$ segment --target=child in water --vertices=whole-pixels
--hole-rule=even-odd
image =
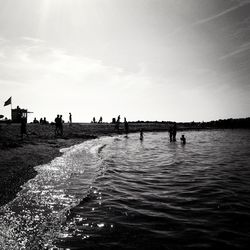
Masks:
[[[186,144],[186,139],[183,134],[182,137],[180,139],[182,142],[182,144]]]
[[[143,129],[140,129],[140,140],[143,140]]]

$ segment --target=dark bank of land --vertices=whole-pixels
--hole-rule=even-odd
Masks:
[[[228,129],[241,128],[250,129],[250,117],[246,118],[241,118],[235,119],[231,118],[227,119],[223,119],[215,120],[207,122],[194,122],[196,121],[188,122],[178,122],[177,124],[178,130],[189,130],[210,129]],[[160,121],[162,122],[157,121],[151,122],[153,121],[135,121],[137,122],[133,122],[133,124],[140,124],[140,126],[146,125],[145,126],[146,129],[147,125],[148,124],[152,124],[153,126],[157,125],[158,127],[160,123],[166,125],[166,127],[170,126],[174,122],[170,121]]]
[[[36,175],[35,166],[50,162],[52,159],[60,155],[60,149],[80,143],[86,140],[96,138],[105,135],[112,135],[118,133],[115,129],[115,124],[105,123],[100,124],[96,123],[92,123],[72,124],[72,127],[68,124],[64,124],[64,135],[61,137],[55,137],[54,134],[55,126],[50,124],[27,124],[28,137],[24,137],[21,141],[20,132],[20,124],[12,124],[0,123],[0,206],[12,200],[20,190],[22,185],[27,181]],[[193,129],[196,130],[205,129],[250,128],[250,118],[244,119],[232,119],[215,121],[203,123],[198,123],[194,122],[188,123],[177,123],[177,127],[180,131]],[[145,131],[168,131],[168,130],[172,123],[170,122],[148,122],[138,121],[129,123],[129,132],[138,132],[141,128]],[[120,133],[124,133],[124,127],[122,122],[120,125]]]

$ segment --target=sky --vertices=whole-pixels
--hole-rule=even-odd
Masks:
[[[45,117],[51,122],[57,114],[62,114],[65,121],[68,121],[68,113],[72,113],[73,122],[90,122],[94,116],[98,119],[101,115],[104,121],[110,122],[112,118],[120,115],[130,121],[142,120],[175,121],[206,121],[219,119],[249,117],[250,111],[250,0],[0,0],[0,114],[10,117],[10,106],[2,106],[11,95],[13,108],[18,105],[33,112],[29,117],[29,121]]]

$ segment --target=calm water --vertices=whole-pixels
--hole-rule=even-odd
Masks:
[[[179,142],[169,143],[167,133],[145,133],[145,139],[141,142],[138,134],[131,134],[128,139],[123,136],[105,138],[89,141],[64,150],[63,156],[57,158],[48,164],[37,167],[38,175],[23,186],[22,190],[14,201],[0,208],[0,249],[128,249],[212,249],[216,248],[231,249],[246,249],[250,241],[250,130],[219,130],[215,131],[185,132],[187,143],[184,147]]]

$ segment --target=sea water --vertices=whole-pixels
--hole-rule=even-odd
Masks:
[[[0,249],[131,249],[246,249],[250,240],[250,130],[213,130],[183,132],[187,140],[186,145],[182,145],[179,140],[181,133],[177,134],[177,142],[169,142],[168,133],[145,133],[143,141],[139,140],[139,134],[129,134],[127,138],[123,135],[92,140],[63,150],[64,154],[50,163],[36,167],[38,173],[36,177],[26,183],[13,201],[0,208]]]

